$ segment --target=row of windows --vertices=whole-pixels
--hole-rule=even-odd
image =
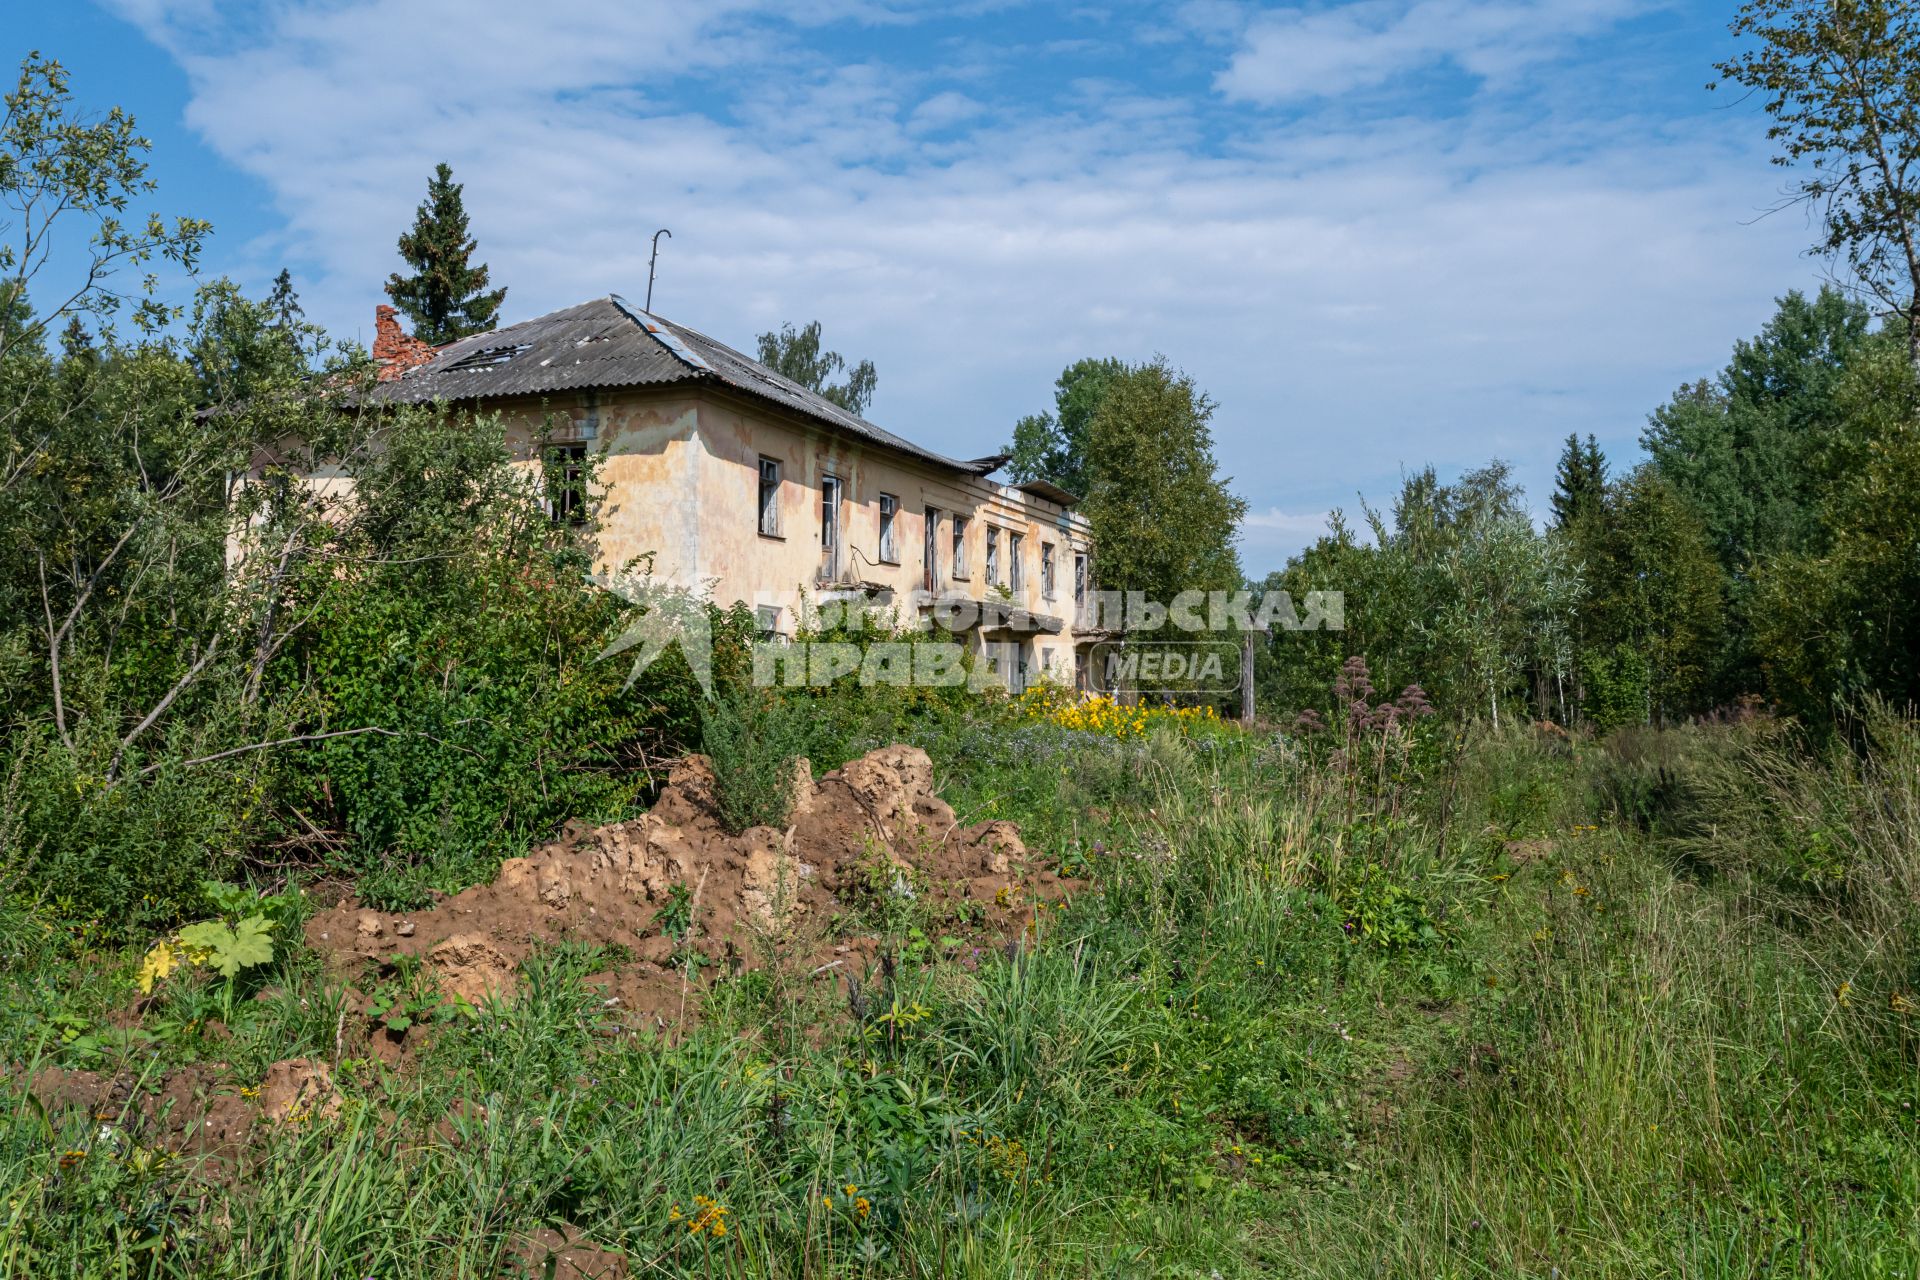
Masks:
[[[1005,586],[1016,595],[1024,589],[1024,534],[988,525],[985,531],[985,577],[988,584]],[[821,523],[822,575],[829,579],[836,577],[841,566],[841,527],[845,482],[830,475],[822,479]],[[778,459],[759,458],[758,532],[769,537],[781,537],[779,494],[783,469]],[[898,527],[899,499],[895,494],[879,493],[879,561],[899,565]],[[940,525],[944,512],[937,507],[926,508],[923,553],[925,587],[936,589],[940,578]],[[951,517],[951,575],[963,580],[970,576],[967,536],[972,522],[969,517],[955,512]],[[1042,597],[1057,598],[1056,544],[1042,541],[1040,561]],[[1087,556],[1083,553],[1074,554],[1074,600],[1083,604],[1087,581]],[[1002,575],[1001,534],[1006,534],[1006,574]]]

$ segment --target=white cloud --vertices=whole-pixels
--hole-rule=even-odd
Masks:
[[[1290,555],[1325,535],[1329,529],[1330,511],[1289,512],[1276,507],[1249,511],[1242,523],[1240,541],[1241,559],[1251,577],[1260,578],[1268,568],[1276,568]]]
[[[1242,111],[1217,145],[1219,102],[1118,78],[1066,87],[1045,103],[881,59],[830,57],[787,19],[759,21],[750,4],[580,6],[561,23],[546,9],[493,0],[459,9],[395,0],[338,0],[319,11],[280,6],[239,35],[147,12],[140,16],[191,77],[190,121],[213,148],[272,191],[284,228],[215,264],[259,285],[290,263],[312,318],[362,337],[432,163],[452,163],[495,282],[509,285],[509,320],[612,291],[644,292],[650,233],[668,225],[654,302],[661,311],[741,347],[778,322],[822,319],[830,344],[878,364],[877,421],[952,454],[975,457],[1005,442],[1015,418],[1045,405],[1060,367],[1087,354],[1169,355],[1220,401],[1215,425],[1222,466],[1258,512],[1245,539],[1247,568],[1258,575],[1314,535],[1299,512],[1389,497],[1403,466],[1459,467],[1507,456],[1538,489],[1569,430],[1628,445],[1646,409],[1757,327],[1772,295],[1795,282],[1800,227],[1741,224],[1774,190],[1756,128],[1724,112],[1675,121],[1540,115],[1483,106],[1462,120],[1356,120],[1339,112],[1285,125]],[[1511,16],[1525,11],[1558,32],[1618,10],[1603,0],[1568,0],[1552,7],[1439,0],[1382,11],[1370,0],[1352,23],[1427,57],[1513,75],[1558,39]],[[1321,86],[1377,73],[1332,24],[1318,34]],[[855,22],[908,21],[916,9],[863,7]],[[851,8],[820,0],[805,21],[827,23]]]
[[[1560,53],[1571,40],[1598,31],[1649,6],[1642,0],[1417,0],[1366,0],[1337,7],[1282,10],[1262,15],[1249,24],[1240,47],[1216,83],[1230,97],[1268,103],[1318,97],[1377,87],[1404,74],[1447,62],[1478,78],[1502,78]],[[1218,16],[1203,10],[1194,19],[1218,22]]]

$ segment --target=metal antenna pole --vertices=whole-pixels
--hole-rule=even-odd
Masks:
[[[660,238],[664,236],[672,239],[672,234],[670,230],[663,228],[654,233],[652,240],[652,252],[650,257],[646,309],[651,314],[651,299]]]

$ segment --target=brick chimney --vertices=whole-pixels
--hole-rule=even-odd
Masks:
[[[402,330],[398,321],[396,308],[383,304],[376,306],[376,335],[372,354],[378,367],[377,379],[384,382],[398,379],[409,370],[432,359],[435,354],[435,347]]]

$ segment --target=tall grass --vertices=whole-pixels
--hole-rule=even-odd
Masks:
[[[626,1255],[632,1274],[698,1276],[1522,1276],[1912,1275],[1920,1254],[1913,950],[1920,738],[1910,721],[1880,715],[1867,753],[1808,758],[1769,726],[1721,727],[1575,744],[1522,732],[1431,740],[1361,787],[1319,748],[1253,736],[1114,742],[998,722],[923,726],[948,791],[967,817],[1017,817],[1089,866],[1097,888],[1005,948],[941,959],[935,919],[891,920],[893,963],[848,986],[809,980],[797,957],[773,953],[762,970],[710,978],[705,1020],[673,1042],[627,1032],[592,978],[620,958],[574,947],[540,954],[511,1006],[439,1025],[427,1057],[401,1076],[349,1059],[340,1119],[278,1128],[246,1168],[155,1158],[146,1137],[34,1107],[16,1087],[0,1113],[0,1274],[500,1277],[530,1258],[529,1233],[560,1226]],[[264,1015],[216,1050],[245,1084],[283,1047],[331,1057],[317,977],[287,956]],[[68,1059],[48,981],[75,953],[49,935],[9,961],[5,1057]],[[163,1042],[99,1064],[157,1071],[188,1050]],[[70,1014],[120,981],[90,952]],[[691,1230],[698,1195],[725,1206],[726,1234]]]

